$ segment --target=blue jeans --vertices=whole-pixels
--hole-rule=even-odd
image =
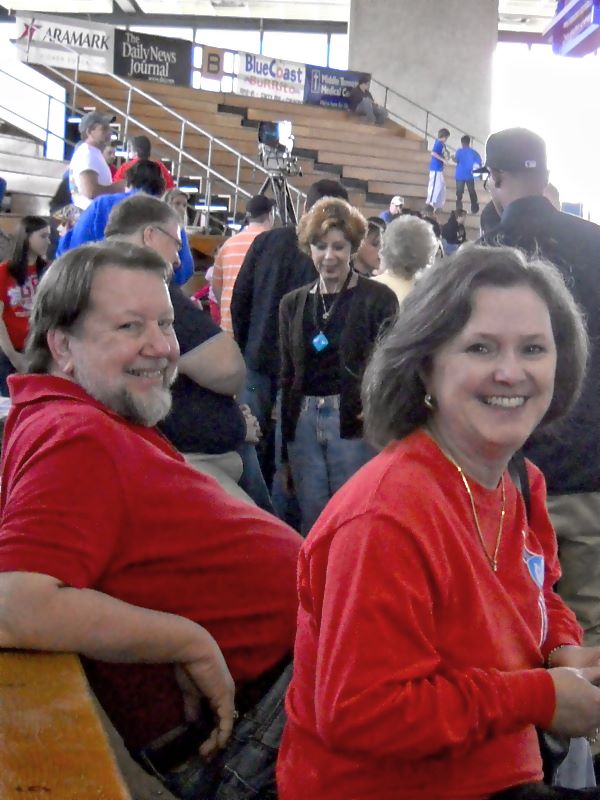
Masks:
[[[339,395],[326,397],[304,397],[293,441],[287,443],[287,451],[295,489],[302,516],[302,534],[307,534],[333,494],[361,467],[375,455],[375,450],[362,438],[342,439],[340,435]]]
[[[359,115],[364,116],[371,122],[378,124],[383,124],[386,120],[388,115],[386,110],[372,101],[370,98],[365,97],[360,102],[356,108],[355,113]]]

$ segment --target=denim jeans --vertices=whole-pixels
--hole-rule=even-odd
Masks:
[[[304,397],[294,439],[287,444],[288,456],[296,493],[302,516],[302,534],[307,534],[333,494],[361,467],[375,455],[375,450],[362,438],[342,439],[340,433],[339,395],[326,397]]]
[[[386,110],[373,102],[369,97],[364,97],[357,106],[355,112],[356,113],[361,116],[365,116],[369,121],[378,124],[383,124],[386,120],[388,115]]]

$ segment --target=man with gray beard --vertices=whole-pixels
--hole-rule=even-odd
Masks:
[[[234,690],[238,709],[250,708],[287,665],[293,644],[296,608],[295,569],[301,538],[271,515],[229,495],[212,479],[192,468],[154,426],[168,411],[179,351],[168,289],[170,267],[156,252],[121,242],[81,246],[55,261],[40,284],[32,314],[26,354],[27,374],[12,376],[9,383],[13,405],[5,429],[0,497],[0,647],[76,652],[84,656],[87,675],[94,692],[130,751],[156,751],[156,744],[193,720],[209,728],[193,747],[195,758],[224,746],[234,723]],[[170,748],[168,764],[161,760],[160,777],[164,780],[190,757],[190,750]],[[201,707],[200,697],[208,698],[210,710]]]

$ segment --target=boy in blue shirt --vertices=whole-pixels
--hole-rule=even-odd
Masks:
[[[445,201],[446,188],[443,170],[447,160],[447,150],[445,145],[450,135],[449,129],[441,128],[431,150],[431,159],[429,167],[429,181],[426,204],[433,206],[434,211],[443,208]]]
[[[462,201],[465,185],[467,186],[471,204],[471,213],[478,213],[479,209],[478,199],[475,189],[474,182],[473,169],[482,165],[482,159],[480,155],[477,151],[470,147],[471,139],[469,135],[465,135],[461,137],[461,148],[457,149],[453,157],[456,163],[455,180],[456,178],[456,210],[463,210]]]

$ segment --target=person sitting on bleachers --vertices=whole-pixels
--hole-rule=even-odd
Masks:
[[[113,208],[124,200],[139,192],[160,198],[164,190],[164,181],[158,165],[154,162],[146,160],[139,161],[126,174],[127,191],[119,194],[103,195],[95,199],[81,216],[70,234],[62,238],[57,249],[57,254],[61,255],[69,250],[86,243],[103,240],[109,216]],[[193,275],[194,266],[185,229],[180,230],[181,245],[179,253],[180,267],[175,276],[175,283],[182,285]]]
[[[91,111],[84,115],[79,124],[81,140],[74,152],[69,165],[69,187],[73,203],[83,210],[89,206],[93,199],[103,194],[116,194],[122,192],[124,188],[124,182],[120,181],[114,183],[108,164],[104,158],[103,151],[107,144],[111,141],[112,131],[110,125],[113,119],[111,115],[96,111]]]
[[[124,180],[129,169],[130,169],[141,160],[151,160],[151,143],[147,136],[141,135],[132,138],[129,143],[129,150],[133,157],[119,167],[116,172],[113,178],[115,182]],[[161,172],[165,185],[165,189],[168,190],[175,187],[175,183],[171,174],[166,168],[162,162],[158,160],[154,160]]]
[[[130,750],[137,751],[192,720],[215,729],[201,751],[202,733],[188,725],[197,742],[190,750],[171,748],[168,763],[155,764],[164,782],[198,763],[227,740],[235,719],[234,698],[240,712],[252,707],[287,665],[293,643],[296,613],[295,576],[300,537],[277,519],[253,505],[231,498],[214,480],[193,469],[154,426],[168,413],[179,351],[167,285],[170,269],[162,257],[143,246],[104,242],[74,249],[56,261],[41,284],[32,316],[26,374],[10,378],[13,405],[5,428],[0,535],[0,647],[75,652],[85,656],[85,668],[92,688]],[[200,706],[204,695],[213,711]]]
[[[369,74],[364,74],[359,77],[357,86],[352,89],[349,98],[349,106],[351,111],[356,115],[366,117],[368,121],[380,125],[384,124],[388,115],[386,109],[377,104],[374,100],[370,92],[370,86],[371,78]]]

